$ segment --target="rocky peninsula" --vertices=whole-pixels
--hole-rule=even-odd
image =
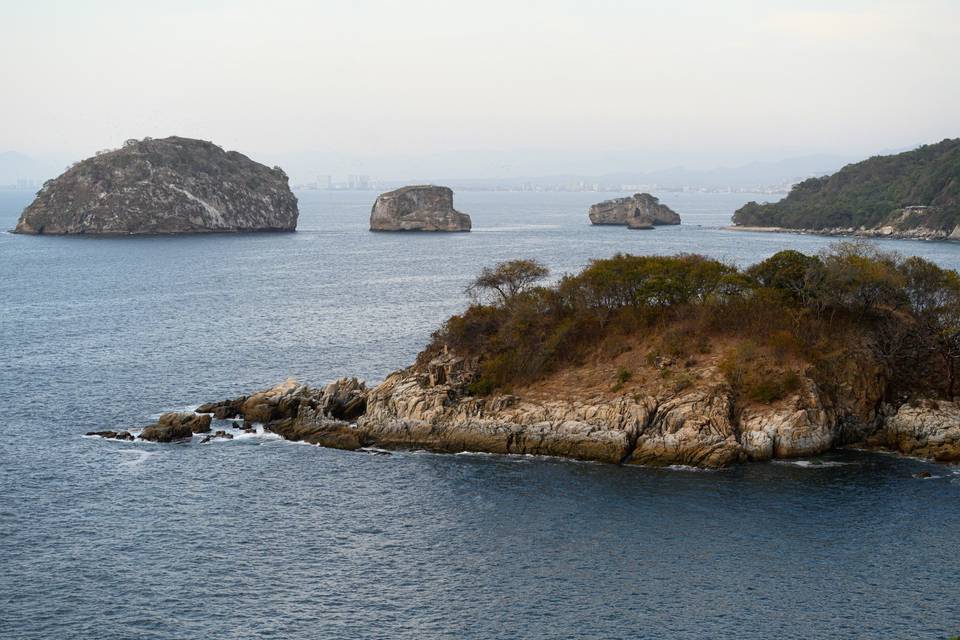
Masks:
[[[646,193],[638,193],[631,196],[604,201],[591,206],[588,213],[591,223],[595,225],[624,225],[632,229],[651,229],[655,226],[662,225],[676,225],[681,223],[681,217],[666,205],[660,204],[658,198]]]
[[[807,233],[838,236],[935,240],[960,240],[960,139],[948,139],[934,145],[925,145],[911,151],[889,156],[879,156],[844,167],[833,175],[808,179],[794,186],[783,200],[773,203],[750,202],[736,211],[733,217],[734,229]]]
[[[343,378],[319,389],[290,380],[267,390],[199,406],[196,414],[166,414],[138,437],[163,441],[209,431],[211,418],[248,430],[263,429],[288,439],[341,449],[425,449],[433,451],[549,455],[617,464],[682,465],[715,468],[743,462],[811,456],[839,447],[882,449],[944,462],[960,462],[960,409],[956,381],[960,356],[960,277],[918,258],[902,259],[846,244],[817,257],[786,250],[745,271],[699,256],[621,256],[595,261],[581,273],[552,288],[532,286],[546,272],[533,261],[507,262],[485,271],[481,281],[496,294],[448,320],[410,367],[395,372],[371,389],[355,378]],[[129,432],[102,432],[103,437],[131,438]],[[878,287],[888,287],[883,297],[869,296]]]
[[[208,233],[251,231],[295,231],[298,218],[297,200],[289,188],[287,175],[278,167],[270,168],[234,151],[226,151],[211,142],[179,137],[161,139],[129,140],[121,149],[105,151],[77,163],[60,176],[45,183],[33,202],[24,210],[14,231],[25,234],[77,234],[100,235]]]
[[[469,215],[456,211],[453,207],[453,191],[447,187],[427,185],[405,187],[379,195],[372,208],[370,219],[370,231],[420,231],[443,232],[463,232],[471,230],[471,219]]]

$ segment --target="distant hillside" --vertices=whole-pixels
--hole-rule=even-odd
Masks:
[[[794,187],[782,201],[768,204],[749,203],[734,213],[733,222],[740,226],[777,227],[823,231],[839,231],[862,232],[866,235],[897,235],[919,237],[953,237],[960,221],[960,139],[946,139],[941,142],[891,156],[877,156],[861,162],[848,165],[833,175],[805,180]]]

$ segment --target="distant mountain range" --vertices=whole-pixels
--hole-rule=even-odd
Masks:
[[[700,170],[688,169],[681,166],[646,172],[616,172],[599,175],[581,175],[573,174],[510,178],[468,179],[453,179],[444,183],[454,188],[472,189],[483,188],[554,188],[567,186],[589,189],[595,186],[601,190],[605,188],[615,190],[674,189],[688,188],[699,189],[725,189],[744,190],[753,189],[786,191],[794,184],[807,178],[826,174],[836,170],[852,159],[848,157],[829,155],[811,155],[770,162],[754,162],[740,166]]]
[[[62,172],[66,165],[46,160],[39,160],[15,151],[0,151],[0,187],[15,185],[19,183],[28,182],[32,184],[37,184]]]
[[[409,164],[402,157],[364,158],[328,153],[305,153],[285,155],[251,154],[254,159],[284,167],[294,185],[317,186],[323,179],[326,167],[347,167],[361,175],[363,184],[380,189],[416,183],[438,183],[457,189],[576,190],[726,189],[782,192],[803,179],[833,172],[855,158],[845,156],[821,154],[709,169],[690,169],[680,164],[681,156],[663,156],[662,161],[678,161],[673,167],[646,171],[620,171],[592,174],[548,171],[571,162],[549,162],[527,152],[519,152],[516,165],[508,166],[502,162],[511,155],[505,151],[496,156],[490,152],[465,153],[410,157]],[[61,173],[71,160],[40,159],[14,151],[0,152],[0,188],[26,182],[38,184]],[[612,152],[606,160],[593,154],[582,158],[585,166],[628,166],[635,161],[624,152]],[[539,167],[549,168],[544,174],[526,173],[522,168]],[[383,179],[384,175],[398,175],[397,166],[406,167],[402,178]],[[492,177],[451,177],[451,173],[469,175],[468,171]],[[648,167],[655,161],[645,155],[637,159]]]

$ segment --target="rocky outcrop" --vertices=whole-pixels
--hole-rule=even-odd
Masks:
[[[453,209],[453,191],[446,187],[424,185],[405,187],[379,195],[372,208],[370,219],[370,229],[374,231],[444,231],[448,232],[471,231],[471,217]]]
[[[907,455],[927,458],[943,462],[960,462],[960,403],[956,402],[926,400],[903,405],[885,421],[882,430],[867,440],[867,444],[891,449]]]
[[[211,142],[178,137],[162,139],[131,140],[120,149],[101,153],[77,163],[60,176],[45,183],[35,199],[24,211],[15,229],[16,234],[89,234],[93,235],[162,234],[250,231],[294,231],[298,220],[297,201],[289,188],[287,175],[280,169],[264,166],[235,151],[226,151]]]
[[[589,210],[589,218],[592,224],[599,225],[625,225],[633,229],[648,229],[656,225],[675,225],[681,223],[680,216],[666,205],[659,204],[659,199],[647,193],[638,193],[633,196],[608,200],[592,205]]]
[[[353,421],[365,412],[368,391],[364,383],[355,378],[341,378],[320,389],[313,388],[291,379],[269,389],[247,396],[201,405],[196,411],[202,414],[212,414],[220,419],[244,418],[244,424],[261,423],[266,431],[276,433],[289,440],[307,442],[333,448],[356,449],[364,446],[365,440]]]
[[[205,433],[210,431],[211,419],[209,415],[181,412],[169,412],[161,415],[156,423],[148,426],[140,433],[139,438],[143,440],[165,443],[191,438],[194,433]]]

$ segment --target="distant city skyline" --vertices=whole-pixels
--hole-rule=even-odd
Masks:
[[[960,135],[959,3],[942,0],[751,1],[699,2],[556,1],[449,3],[434,0],[330,2],[175,1],[149,5],[114,0],[13,2],[0,0],[0,85],[5,89],[0,108],[0,147],[39,158],[78,159],[132,137],[179,135],[207,139],[260,160],[313,154],[378,159],[379,165],[320,163],[309,171],[402,178],[403,165],[389,166],[389,158],[448,158],[452,177],[649,170],[671,166],[727,166],[817,153],[859,157]],[[501,157],[497,172],[480,171]]]

